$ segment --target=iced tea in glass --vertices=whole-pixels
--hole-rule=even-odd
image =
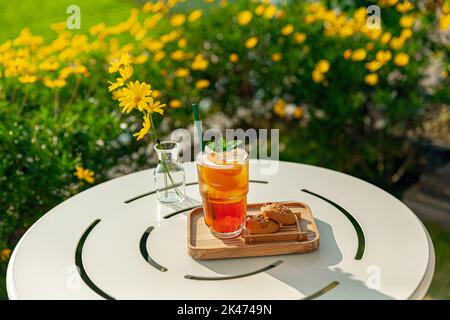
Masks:
[[[203,202],[204,218],[211,231],[216,237],[223,238],[229,238],[237,236],[241,233],[245,220],[247,209],[248,177],[249,172],[248,155],[246,151],[242,149],[235,149],[235,150],[224,152],[199,153],[196,158],[199,182],[199,187]]]

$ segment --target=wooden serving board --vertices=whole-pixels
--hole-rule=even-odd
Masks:
[[[315,250],[319,247],[320,234],[309,206],[301,202],[282,202],[294,212],[299,212],[302,217],[298,220],[301,233],[307,235],[299,239],[283,241],[265,242],[261,243],[257,242],[252,244],[246,243],[245,236],[249,234],[245,228],[240,236],[229,239],[219,239],[212,234],[204,221],[203,214],[203,208],[197,208],[192,210],[188,215],[187,234],[188,254],[195,259],[218,259],[244,257],[264,256],[311,252]],[[247,215],[257,214],[263,203],[247,204]]]

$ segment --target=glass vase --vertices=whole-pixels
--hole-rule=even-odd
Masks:
[[[184,169],[178,161],[179,149],[179,143],[174,141],[164,141],[166,142],[161,142],[155,145],[154,148],[158,156],[159,162],[154,171],[154,178],[158,200],[163,203],[176,203],[182,201],[185,197],[185,174]]]

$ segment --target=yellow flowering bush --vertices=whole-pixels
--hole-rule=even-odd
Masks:
[[[405,169],[405,159],[410,159],[406,171],[414,168],[416,158],[413,146],[403,139],[419,127],[424,111],[436,103],[448,103],[448,47],[442,39],[449,10],[448,5],[417,6],[412,1],[360,1],[358,6],[351,6],[344,1],[335,1],[333,8],[320,1],[291,1],[278,5],[265,1],[218,1],[185,11],[183,6],[170,2],[162,9],[154,2],[147,5],[153,15],[141,17],[144,22],[158,20],[141,43],[136,43],[131,55],[148,55],[148,59],[137,72],[161,91],[160,100],[167,103],[170,117],[164,120],[171,128],[188,125],[192,118],[189,106],[193,102],[199,102],[207,122],[208,115],[219,113],[233,120],[234,125],[239,127],[275,127],[281,129],[284,148],[281,156],[285,159],[323,165],[358,175],[388,188],[398,182],[398,172]],[[381,7],[381,28],[371,28],[367,21],[367,6],[375,3]],[[435,62],[439,64],[439,72],[432,82],[427,81],[427,68]],[[187,17],[201,9],[202,16],[191,22]]]
[[[419,170],[417,153],[407,137],[420,127],[424,111],[438,104],[449,104],[448,55],[448,36],[450,25],[450,5],[431,2],[419,7],[415,2],[391,0],[359,1],[357,6],[343,0],[329,1],[287,1],[276,4],[266,1],[208,1],[154,0],[133,9],[127,19],[115,25],[102,22],[81,33],[66,31],[64,23],[52,25],[56,37],[47,40],[25,28],[18,36],[0,44],[0,190],[1,224],[0,235],[0,250],[9,249],[23,230],[54,205],[93,183],[107,179],[121,161],[137,169],[146,165],[148,156],[143,152],[147,134],[157,127],[163,137],[172,129],[186,126],[192,122],[191,103],[198,102],[207,127],[209,116],[217,114],[232,121],[234,128],[280,128],[281,159],[320,165],[351,173],[388,188],[400,182],[403,174]],[[381,8],[381,28],[371,28],[367,21],[367,5],[376,4]],[[170,115],[152,118],[152,113]],[[7,261],[8,250],[1,257]]]

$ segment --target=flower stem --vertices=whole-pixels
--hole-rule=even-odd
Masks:
[[[29,91],[29,86],[27,86],[25,90],[24,97],[23,95],[22,101],[19,108],[19,114],[23,113],[22,112],[26,102],[27,102]]]
[[[79,76],[77,76],[76,82],[71,94],[71,95],[67,104],[67,105],[71,105],[74,101],[77,95],[78,91],[81,81],[81,77]]]
[[[181,193],[178,189],[176,184],[174,182],[169,170],[168,166],[166,162],[167,161],[166,156],[164,152],[162,152],[161,155],[162,157],[161,162],[163,166],[165,173],[166,174],[170,181],[171,185],[170,187],[166,185],[165,187],[165,191],[170,190],[168,189],[174,188],[174,189],[176,193],[180,198],[181,199],[183,197]],[[160,145],[160,142],[158,134],[154,125],[152,114],[150,112],[150,123],[157,145]]]
[[[154,134],[156,140],[159,145],[160,142],[159,137],[157,133],[156,129],[154,125],[152,114],[150,112],[150,117],[149,115],[151,127]]]
[[[54,112],[55,118],[58,114],[59,110],[59,93],[58,89],[56,89],[54,95]]]

